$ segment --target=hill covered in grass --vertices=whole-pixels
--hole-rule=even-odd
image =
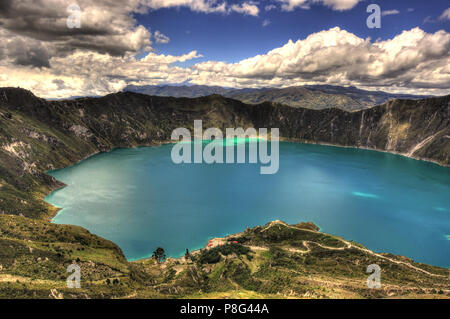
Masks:
[[[405,257],[374,253],[361,245],[338,237],[319,232],[308,223],[290,225],[277,221],[243,231],[242,233],[212,240],[212,244],[201,250],[191,252],[187,258],[171,259],[159,263],[154,259],[146,259],[128,263],[117,246],[77,226],[57,225],[44,221],[15,216],[1,215],[0,220],[0,298],[7,298],[450,298],[448,269],[416,263]],[[66,284],[67,273],[66,268],[74,262],[81,267],[81,289],[68,288]],[[366,271],[367,266],[376,263],[382,268],[380,289],[368,289],[366,282],[368,275]]]

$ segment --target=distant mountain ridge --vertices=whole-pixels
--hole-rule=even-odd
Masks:
[[[250,104],[257,104],[265,102],[271,102],[278,103],[298,108],[298,107],[318,110],[330,108],[336,108],[348,111],[356,111],[369,108],[386,102],[393,99],[411,99],[416,100],[430,97],[431,96],[400,94],[394,94],[381,91],[372,91],[362,90],[352,86],[346,87],[327,85],[310,85],[281,88],[265,88],[257,89],[251,88],[237,89],[214,86],[197,85],[189,86],[176,86],[170,85],[154,86],[150,85],[144,86],[139,86],[129,85],[123,91],[133,92],[156,96],[184,97],[193,98],[217,94],[244,102]]]

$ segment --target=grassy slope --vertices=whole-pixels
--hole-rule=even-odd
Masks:
[[[56,225],[47,222],[15,216],[3,215],[0,219],[0,297],[7,298],[208,298],[369,298],[392,297],[450,298],[448,270],[415,263],[404,257],[373,253],[362,246],[339,238],[312,230],[306,224],[292,225],[276,222],[253,228],[227,238],[216,239],[213,247],[191,253],[191,258],[169,259],[160,265],[153,259],[127,262],[119,248],[114,244],[76,226]],[[374,262],[382,268],[382,289],[367,289],[365,268]],[[82,269],[81,289],[70,289],[66,287],[66,266],[76,262]]]

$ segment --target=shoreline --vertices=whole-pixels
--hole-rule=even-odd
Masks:
[[[372,151],[390,154],[397,155],[414,160],[426,162],[435,164],[442,167],[450,167],[450,164],[444,164],[436,160],[431,159],[427,158],[417,157],[410,155],[406,153],[402,153],[395,151],[385,150],[374,148],[362,146],[349,146],[337,144],[318,142],[308,140],[304,140],[295,138],[288,138],[280,137],[280,141],[291,142],[313,145],[317,145],[330,146],[349,149],[356,149]]]
[[[53,169],[44,171],[44,174],[51,176],[58,183],[63,184],[62,186],[51,189],[49,193],[45,194],[41,199],[43,201],[47,204],[54,208],[57,211],[53,214],[49,215],[46,219],[51,222],[63,208],[54,205],[46,201],[45,198],[50,195],[54,192],[62,189],[66,187],[67,185],[53,177],[49,172],[68,168],[78,164],[87,159],[92,157],[103,153],[107,154],[117,149],[130,149],[142,147],[160,147],[158,146],[174,143],[171,141],[160,141],[160,142],[148,144],[142,144],[134,146],[121,146],[113,147],[107,150],[103,151],[99,151],[91,153],[76,161],[67,166],[61,167],[57,167]]]
[[[414,263],[436,267],[450,271],[450,266],[445,266],[426,263],[414,260],[406,255],[388,253],[371,249],[358,242],[346,239],[343,237],[338,235],[332,234],[318,230],[303,229],[303,231],[318,233],[330,236],[363,251],[370,252],[370,254],[382,256],[388,260],[390,255],[397,257],[401,259],[404,258],[408,259],[410,263]],[[194,255],[201,254],[203,251],[208,250],[232,243],[230,239],[240,238],[245,234],[248,229],[253,229],[254,227],[247,227],[244,230],[236,233],[226,235],[222,237],[214,237],[208,240],[201,248],[189,250],[189,255]],[[168,257],[160,264],[175,262],[186,262],[185,256],[183,255],[177,257]],[[294,226],[279,220],[272,220],[263,225],[254,226],[257,227],[264,227],[268,225],[281,224],[291,227]],[[152,260],[152,256],[147,257],[143,257],[127,261],[131,263],[139,263]],[[314,222],[313,224],[317,226]]]

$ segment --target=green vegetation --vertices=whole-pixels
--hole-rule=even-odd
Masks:
[[[152,257],[156,259],[158,263],[159,263],[165,260],[166,258],[165,252],[163,248],[159,247],[153,252],[153,253]]]
[[[160,249],[154,258],[132,262],[127,262],[118,246],[90,233],[81,227],[66,225],[57,225],[44,221],[9,215],[0,215],[0,298],[179,298],[198,297],[215,298],[226,297],[259,298],[372,298],[391,297],[450,298],[448,269],[415,263],[405,257],[389,255],[378,255],[355,244],[326,234],[277,221],[219,240],[217,246],[189,253],[191,258],[157,260],[162,256]],[[377,290],[366,288],[366,266],[373,263],[380,265],[382,272],[382,288]],[[74,262],[81,267],[81,289],[70,289],[66,287],[67,267]]]
[[[230,243],[208,249],[201,250],[200,256],[195,259],[198,263],[203,264],[207,263],[210,264],[214,264],[220,261],[222,256],[228,256],[234,254],[237,256],[246,255],[248,258],[252,258],[250,254],[251,250],[249,248],[239,244]]]

